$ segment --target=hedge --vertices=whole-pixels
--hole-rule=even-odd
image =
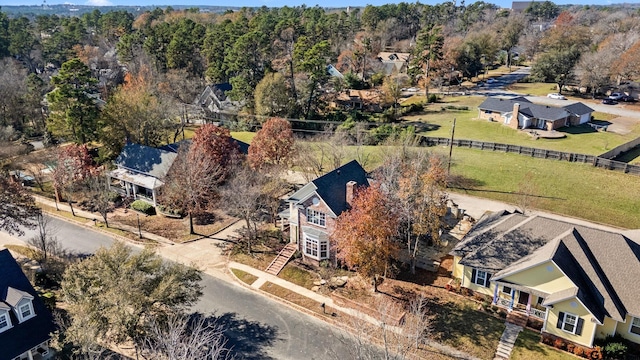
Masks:
[[[148,215],[154,215],[155,213],[155,208],[150,204],[142,200],[137,200],[132,203],[131,204],[131,208],[137,211],[144,213]]]

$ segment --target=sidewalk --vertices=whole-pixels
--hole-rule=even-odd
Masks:
[[[78,218],[74,218],[73,220],[83,226],[92,228],[94,230],[103,232],[115,238],[122,240],[118,235],[111,233],[106,230],[102,230],[96,227],[93,219],[103,221],[101,214],[89,212],[75,207],[72,209]],[[174,245],[174,242],[166,238],[143,230],[141,233],[143,238],[155,241],[160,244],[170,245]],[[32,195],[35,199],[36,203],[42,204],[55,209],[56,205],[56,201],[34,194]],[[110,226],[118,228],[134,234],[138,234],[138,229],[134,227],[119,223],[109,221]],[[67,202],[58,202],[57,205],[58,210],[70,213],[71,209]],[[55,211],[46,211],[47,213],[60,218]],[[127,241],[135,241],[132,239],[126,238]],[[65,218],[63,220],[69,220],[71,219]]]

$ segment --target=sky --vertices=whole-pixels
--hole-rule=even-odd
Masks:
[[[318,5],[322,7],[341,7],[352,6],[381,5],[389,3],[397,3],[402,0],[237,0],[233,1],[211,0],[47,0],[46,3],[50,5],[67,3],[79,5],[83,5],[106,6],[110,5],[129,6],[150,6],[155,5],[159,6],[178,5],[198,6],[198,5],[221,6],[238,6],[259,7],[264,5],[269,7],[294,6],[302,5],[313,6]],[[625,1],[617,0],[557,0],[553,2],[559,5],[571,4],[588,5],[602,5],[623,3],[631,3],[635,4],[640,3],[640,0],[629,0]],[[0,6],[5,5],[41,5],[44,0],[0,0]],[[485,0],[486,2],[495,4],[499,6],[507,8],[511,6],[511,0]],[[420,2],[424,4],[436,4],[444,2],[446,0],[421,0]],[[406,2],[415,2],[415,0],[403,0]],[[467,0],[467,5],[475,1]]]

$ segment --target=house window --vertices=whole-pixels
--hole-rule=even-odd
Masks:
[[[564,313],[564,317],[562,321],[561,328],[563,330],[570,333],[575,334],[577,326],[577,321],[578,317],[576,315],[568,313]]]
[[[538,297],[537,300],[536,304],[538,305],[542,305],[543,301],[544,303],[544,298],[540,297]]]
[[[631,323],[630,327],[629,332],[638,335],[640,335],[640,318],[637,318],[633,317]]]
[[[10,326],[8,313],[2,313],[4,314],[0,314],[0,332],[4,330]]]
[[[503,293],[510,294],[511,294],[512,290],[511,288],[507,286],[503,286]]]
[[[328,250],[329,246],[327,240],[320,240],[316,238],[305,235],[304,249],[304,253],[308,256],[315,258],[319,260],[325,259],[329,258],[329,254]]]
[[[31,307],[31,302],[28,303],[23,305],[19,307],[19,312],[21,316],[21,320],[23,321],[33,316],[33,311]]]
[[[472,275],[471,280],[474,284],[485,287],[489,287],[489,279],[491,276],[490,274],[484,271],[480,270],[473,269],[472,271]]]
[[[326,225],[326,216],[324,213],[320,212],[307,208],[307,221],[310,223],[320,226],[325,227]]]

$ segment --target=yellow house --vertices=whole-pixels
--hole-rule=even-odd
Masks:
[[[640,344],[640,288],[636,285],[640,277],[640,244],[619,233],[603,230],[599,228],[575,224],[542,216],[529,216],[504,211],[488,214],[482,218],[452,251],[454,258],[453,276],[460,279],[461,286],[474,292],[490,296],[495,304],[540,320],[543,324],[542,333],[563,339],[587,347],[593,347],[594,339],[619,334],[630,341]]]

